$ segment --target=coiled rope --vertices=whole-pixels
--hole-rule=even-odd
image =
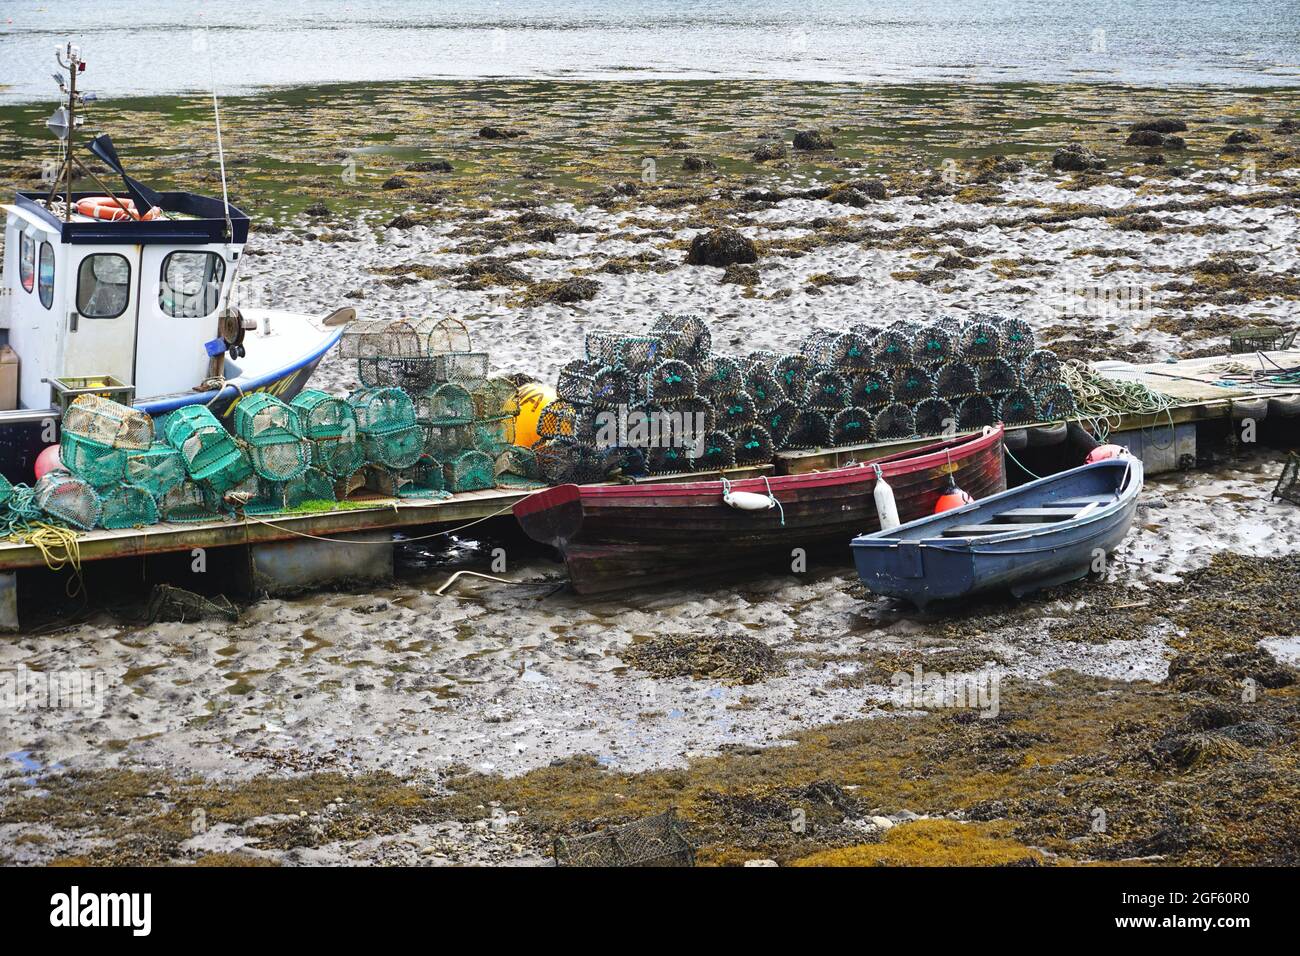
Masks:
[[[1168,415],[1170,429],[1174,426],[1171,410],[1179,404],[1177,400],[1136,381],[1113,379],[1097,373],[1088,363],[1072,358],[1061,365],[1061,380],[1074,394],[1080,419],[1098,441],[1105,442],[1111,431],[1119,426],[1126,415]]]

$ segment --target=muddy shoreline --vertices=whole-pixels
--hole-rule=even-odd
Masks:
[[[1267,500],[1281,459],[1252,451],[1212,470],[1151,479],[1134,530],[1102,580],[1036,597],[923,617],[867,597],[846,564],[820,562],[806,574],[772,573],[593,601],[556,591],[563,568],[538,551],[507,548],[511,586],[469,583],[447,598],[432,594],[454,566],[486,567],[486,551],[467,539],[389,587],[256,602],[235,622],[135,625],[103,608],[70,628],[0,638],[0,671],[102,674],[103,704],[93,712],[38,707],[0,716],[0,860],[11,862],[542,864],[552,837],[678,807],[706,863],[1029,862],[1295,863],[1300,860],[1294,600],[1300,533],[1294,506]],[[1233,328],[1293,318],[1300,260],[1294,223],[1300,178],[1297,93],[1285,90],[1139,90],[1074,86],[909,87],[865,92],[846,83],[544,83],[328,87],[231,99],[227,112],[236,194],[256,218],[241,276],[246,303],[315,312],[354,303],[366,317],[463,316],[497,368],[551,379],[595,327],[641,331],[661,311],[695,311],[709,318],[718,350],[790,349],[814,327],[981,308],[1021,315],[1062,355],[1147,361],[1222,352]],[[134,174],[152,183],[213,191],[215,165],[198,100],[104,105],[96,115],[116,131],[130,111],[154,110],[160,123],[115,137]],[[894,678],[916,669],[946,675],[999,674],[998,708],[914,708]],[[40,183],[34,107],[0,109],[0,186]],[[691,238],[717,225],[738,229],[758,251],[750,272],[684,264]],[[1157,115],[1185,120],[1182,145],[1126,146],[1132,123]],[[1054,169],[1055,151],[1073,141],[1108,159],[1102,170]],[[356,370],[330,357],[314,383],[346,390]],[[792,133],[817,126],[835,146],[796,151]]]

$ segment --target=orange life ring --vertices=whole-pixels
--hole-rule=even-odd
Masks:
[[[127,199],[116,200],[107,196],[83,198],[76,203],[76,211],[80,214],[88,217],[106,221],[121,221],[129,219],[139,221],[154,221],[162,216],[161,208],[154,206],[142,215],[138,213],[133,200]]]

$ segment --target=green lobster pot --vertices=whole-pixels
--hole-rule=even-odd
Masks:
[[[465,450],[443,464],[444,478],[447,490],[455,493],[493,488],[495,484],[494,461],[490,456],[475,450]]]
[[[399,497],[406,498],[447,497],[443,467],[439,462],[425,455],[414,465],[400,472],[397,493]]]
[[[239,487],[253,477],[255,473],[248,450],[239,443],[235,443],[233,452],[210,468],[205,475],[195,476],[206,483],[219,498],[231,491],[239,490]]]
[[[301,475],[311,464],[312,447],[310,442],[300,439],[288,438],[283,440],[257,443],[250,443],[248,451],[252,467],[258,476],[269,481],[289,481]]]
[[[371,432],[362,434],[362,443],[368,463],[380,464],[391,468],[400,469],[414,465],[425,452],[425,436],[424,429],[418,425],[413,424],[407,427],[385,432]]]
[[[348,398],[355,415],[358,433],[362,435],[394,431],[412,426],[417,423],[415,407],[410,397],[398,388],[370,388],[359,390]]]
[[[472,444],[475,449],[495,458],[515,442],[515,416],[500,416],[498,417],[478,420],[471,426]]]
[[[0,474],[0,507],[7,505],[13,496],[14,492],[14,488],[12,484],[4,475]]]
[[[350,404],[345,400],[316,389],[308,389],[299,393],[290,404],[296,414],[303,437],[312,440],[338,439],[343,437],[356,435],[357,425],[356,416]]]
[[[53,471],[43,476],[33,488],[33,504],[43,512],[60,521],[86,531],[93,529],[101,518],[102,506],[100,497],[89,483],[64,471]]]
[[[211,520],[218,515],[219,507],[218,500],[210,489],[196,481],[186,479],[168,492],[158,501],[159,514],[162,521],[169,522],[201,522]]]
[[[68,471],[97,488],[118,484],[124,480],[126,455],[125,450],[104,445],[65,430],[60,438],[60,460]]]
[[[164,443],[156,442],[147,449],[129,451],[125,453],[124,483],[144,489],[155,499],[160,498],[181,483],[187,476],[184,460],[179,451]]]
[[[127,484],[122,484],[102,495],[102,512],[100,522],[103,528],[114,530],[141,527],[157,523],[160,516],[155,498],[149,491],[138,486]]]
[[[352,474],[365,463],[365,450],[354,434],[350,436],[344,435],[331,438],[323,437],[311,439],[311,463],[314,468],[334,477],[342,477]]]
[[[224,471],[230,470],[232,474],[241,470],[240,461],[247,465],[247,460],[230,434],[204,405],[183,406],[167,417],[165,427],[165,436],[167,443],[181,452],[190,478],[198,480],[217,478],[219,482],[233,484],[238,482],[228,477],[220,477]]]
[[[303,435],[298,415],[289,405],[267,392],[255,392],[241,399],[235,407],[233,413],[235,431],[238,436],[255,447],[261,444],[274,443],[301,439]]]

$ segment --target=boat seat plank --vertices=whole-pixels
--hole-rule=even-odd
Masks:
[[[1065,520],[1076,516],[1083,506],[1048,506],[1046,507],[1031,507],[1012,509],[996,514],[993,520],[1011,523],[1027,523]]]
[[[943,531],[943,537],[969,537],[1007,533],[1014,530],[1006,524],[977,524],[975,525],[961,525],[952,527]]]
[[[1098,495],[1094,496],[1084,496],[1062,499],[1056,502],[1056,506],[1081,508],[1091,504],[1106,504],[1117,500],[1117,495]]]

